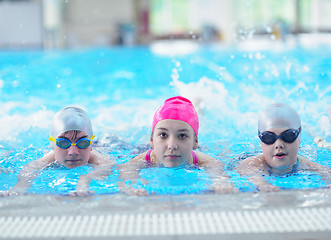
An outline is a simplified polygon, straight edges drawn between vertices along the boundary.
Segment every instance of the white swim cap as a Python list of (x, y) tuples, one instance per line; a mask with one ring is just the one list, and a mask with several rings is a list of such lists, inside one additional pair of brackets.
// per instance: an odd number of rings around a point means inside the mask
[(287, 105), (282, 103), (276, 103), (269, 106), (260, 114), (258, 122), (258, 129), (260, 133), (267, 131), (272, 128), (280, 128), (297, 129), (301, 127), (301, 122), (300, 118), (298, 114), (294, 109)]
[(75, 107), (66, 107), (57, 112), (54, 117), (52, 122), (51, 129), (51, 135), (56, 138), (63, 133), (69, 131), (76, 130), (81, 131), (85, 133), (90, 137), (93, 135), (92, 126), (90, 119), (87, 115), (85, 111), (79, 108)]

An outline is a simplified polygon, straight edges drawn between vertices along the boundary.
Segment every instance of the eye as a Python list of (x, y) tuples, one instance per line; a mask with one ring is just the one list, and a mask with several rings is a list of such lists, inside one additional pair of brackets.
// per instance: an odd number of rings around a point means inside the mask
[(182, 133), (178, 135), (178, 138), (183, 140), (184, 139), (188, 137), (187, 134)]
[(168, 135), (166, 133), (162, 132), (158, 135), (163, 139), (167, 138)]

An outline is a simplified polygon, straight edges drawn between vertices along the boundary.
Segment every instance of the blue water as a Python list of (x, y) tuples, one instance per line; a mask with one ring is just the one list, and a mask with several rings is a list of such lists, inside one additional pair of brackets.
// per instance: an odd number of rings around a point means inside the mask
[[(121, 163), (148, 149), (152, 118), (155, 111), (166, 98), (180, 94), (189, 98), (196, 104), (200, 119), (199, 150), (218, 158), (226, 164), (225, 168), (235, 185), (242, 191), (256, 191), (255, 187), (232, 169), (245, 156), (260, 153), (259, 141), (256, 135), (257, 117), (259, 112), (268, 105), (276, 101), (286, 102), (299, 112), (303, 125), (302, 141), (299, 153), (330, 168), (330, 151), (324, 148), (318, 148), (313, 140), (315, 136), (320, 136), (327, 141), (331, 141), (330, 121), (328, 117), (328, 109), (331, 104), (331, 50), (329, 46), (275, 50), (247, 51), (234, 48), (228, 49), (215, 46), (201, 46), (186, 55), (158, 54), (149, 47), (88, 49), (57, 51), (0, 51), (0, 170), (0, 191), (7, 189), (15, 184), (17, 175), (23, 165), (41, 156), (51, 149), (47, 138), (50, 121), (56, 111), (67, 105), (78, 105), (85, 109), (91, 118), (97, 139), (93, 147)], [(158, 169), (152, 168), (143, 170), (141, 175), (150, 182), (146, 187), (149, 193), (166, 194), (200, 193), (207, 192), (210, 179), (202, 169)], [(90, 165), (70, 170), (60, 166), (53, 166), (40, 174), (28, 192), (43, 194), (65, 194), (75, 189), (79, 175), (90, 171)], [(267, 180), (284, 189), (319, 188), (325, 187), (324, 181), (315, 173), (299, 173), (284, 177), (272, 177)], [(117, 186), (118, 175), (116, 171), (104, 181), (93, 181), (90, 188), (99, 194), (113, 194), (118, 192)]]

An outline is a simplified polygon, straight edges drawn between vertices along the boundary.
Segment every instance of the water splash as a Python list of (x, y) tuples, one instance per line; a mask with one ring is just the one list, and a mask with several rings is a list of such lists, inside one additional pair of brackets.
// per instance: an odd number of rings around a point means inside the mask
[[(331, 75), (329, 66), (330, 56), (328, 49), (316, 50), (302, 49), (252, 50), (224, 49), (220, 47), (204, 48), (200, 46), (183, 54), (175, 54), (175, 47), (168, 53), (169, 48), (161, 49), (164, 54), (155, 54), (155, 50), (147, 48), (113, 49), (97, 49), (81, 51), (18, 53), (1, 54), (0, 74), (1, 78), (0, 86), (0, 156), (1, 176), (6, 176), (13, 172), (17, 173), (23, 164), (35, 159), (50, 149), (47, 138), (50, 121), (55, 112), (66, 105), (82, 105), (91, 117), (97, 137), (95, 147), (120, 163), (127, 161), (135, 155), (147, 150), (149, 141), (153, 114), (166, 98), (180, 94), (192, 100), (198, 111), (200, 123), (199, 149), (218, 158), (229, 165), (246, 154), (257, 154), (260, 150), (256, 130), (258, 113), (267, 105), (277, 101), (286, 102), (298, 111), (303, 123), (303, 139), (300, 154), (327, 165), (331, 152), (324, 148), (318, 148), (313, 139), (317, 136), (330, 141), (330, 123), (328, 110), (330, 105), (331, 93), (329, 79)], [(110, 189), (114, 189), (113, 183), (111, 178), (108, 182)], [(53, 183), (61, 185), (61, 178)], [(241, 189), (248, 187), (244, 181)]]

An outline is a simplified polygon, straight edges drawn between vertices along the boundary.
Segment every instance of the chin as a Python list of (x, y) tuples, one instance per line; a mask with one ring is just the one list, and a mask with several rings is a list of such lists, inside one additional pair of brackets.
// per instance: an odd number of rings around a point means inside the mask
[(167, 163), (163, 163), (164, 166), (171, 168), (179, 167), (181, 164), (182, 163), (173, 162), (169, 162)]
[(85, 165), (85, 164), (81, 162), (79, 162), (70, 164), (63, 165), (70, 169), (77, 167), (79, 167)]
[(177, 166), (174, 164), (165, 164), (163, 165), (169, 168), (172, 168)]
[(286, 163), (290, 162), (289, 161), (288, 157), (284, 157), (283, 159), (279, 159), (275, 157), (271, 158), (273, 159), (273, 162), (282, 164)]
[(77, 164), (78, 165), (67, 165), (65, 166), (70, 169), (81, 166)]

